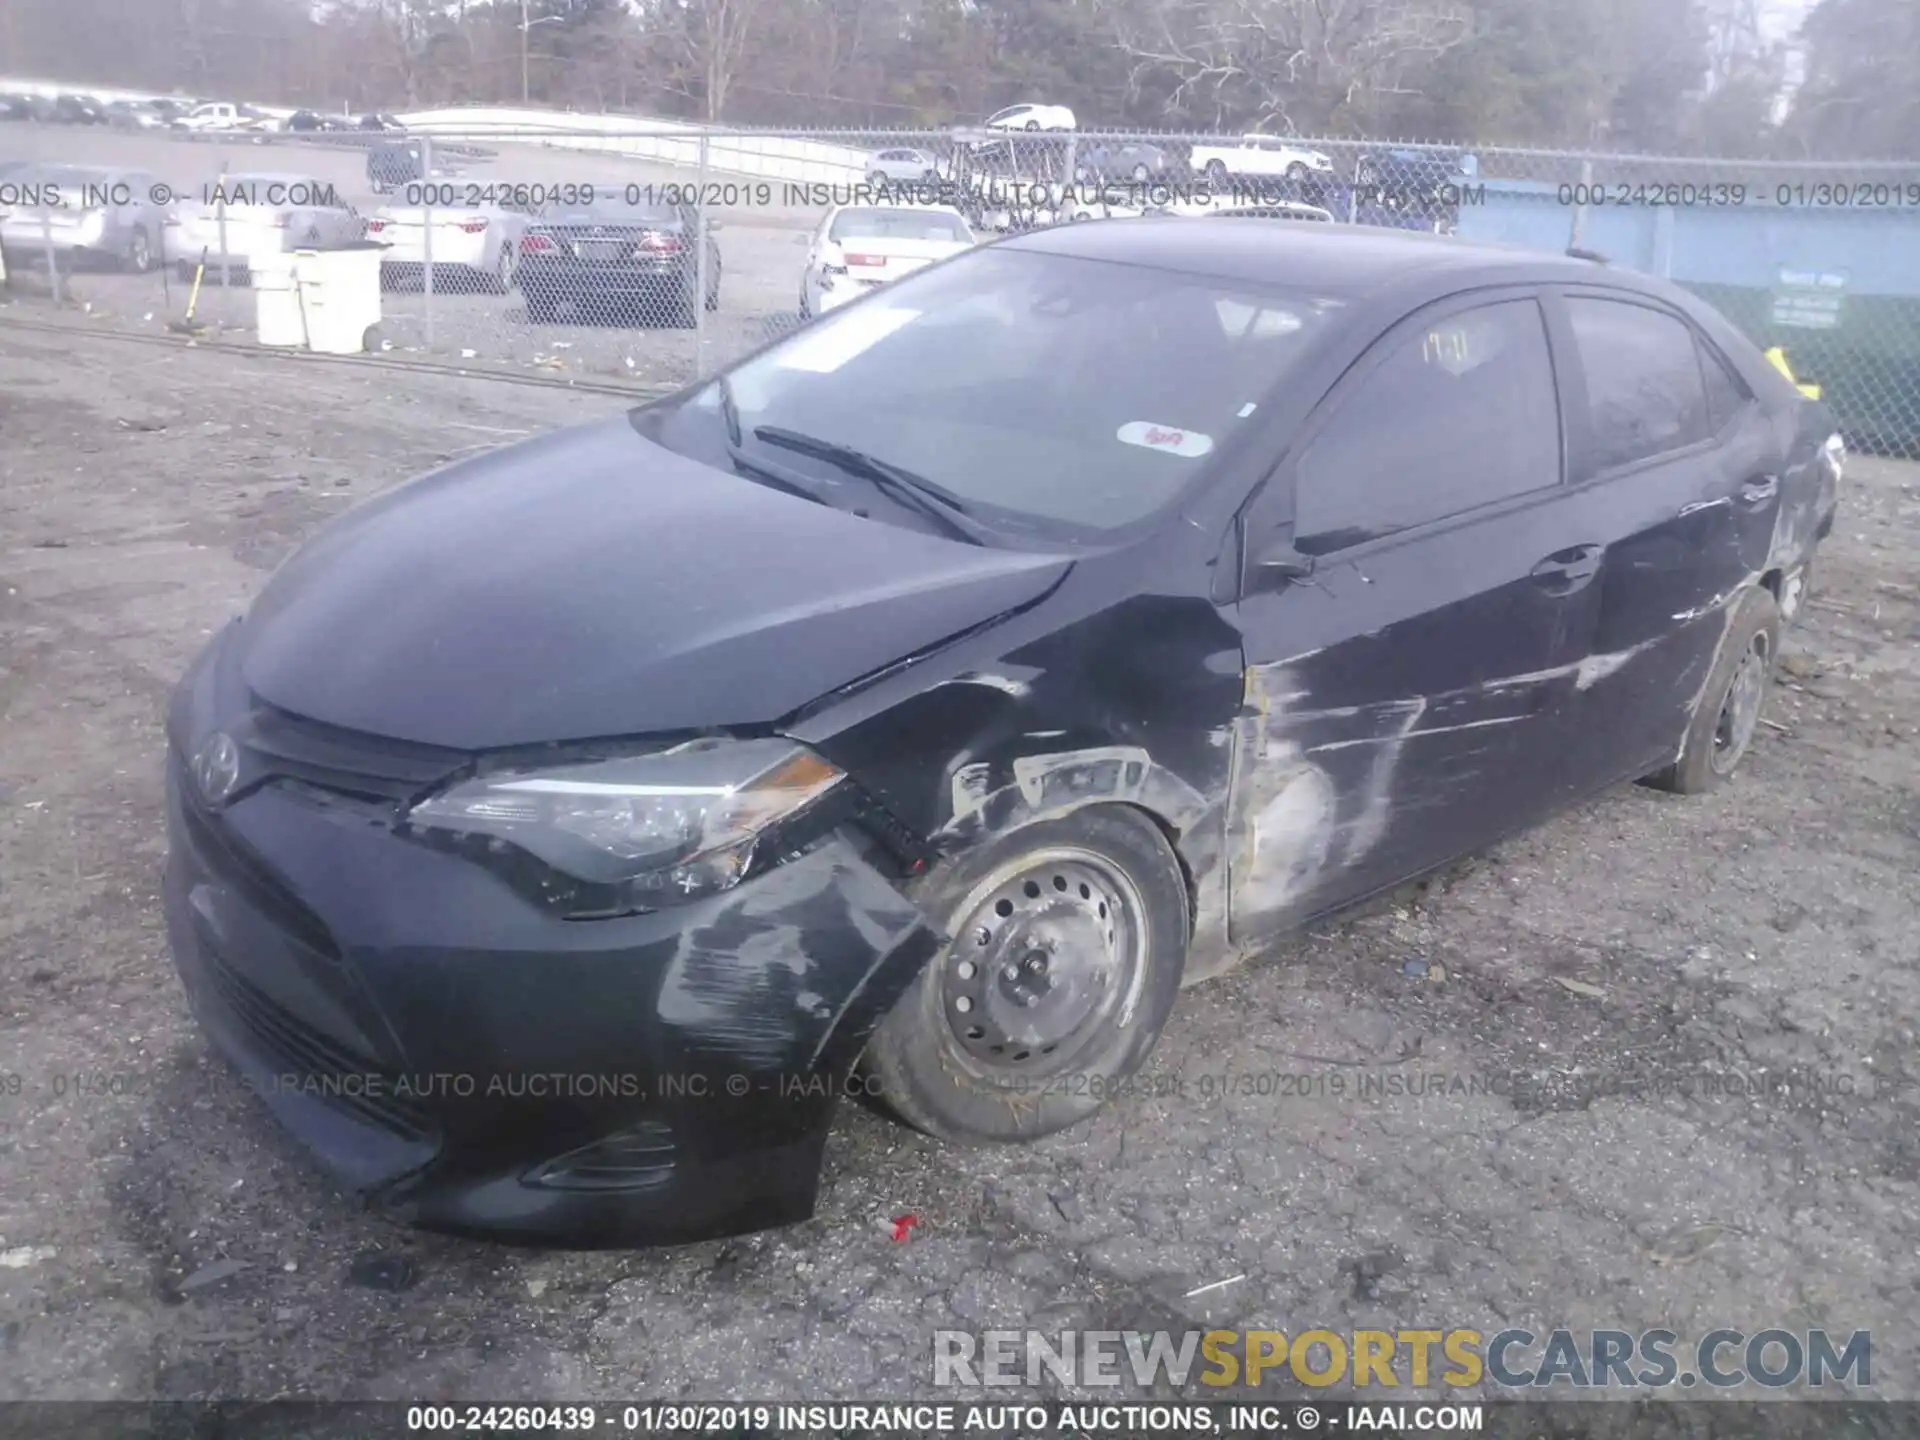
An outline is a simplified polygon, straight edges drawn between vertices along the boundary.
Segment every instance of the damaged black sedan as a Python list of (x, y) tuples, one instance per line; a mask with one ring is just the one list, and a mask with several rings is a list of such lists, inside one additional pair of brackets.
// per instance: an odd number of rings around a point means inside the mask
[(1716, 313), (1672, 287), (1587, 261), (1325, 225), (1279, 231), (1202, 219), (1106, 222), (1023, 235), (931, 266), (760, 350), (715, 379), (622, 416), (466, 460), (358, 506), (304, 546), (193, 666), (170, 710), (168, 917), (172, 948), (204, 1031), (332, 1173), (398, 1217), (441, 1229), (588, 1245), (691, 1241), (809, 1216), (833, 1107), (852, 1076), (910, 1124), (957, 1141), (1024, 1141), (1085, 1118), (1148, 1057), (1179, 991), (1287, 932), (1630, 779), (1703, 792), (1729, 776), (1753, 740), (1778, 641), (1833, 517), (1842, 453), (1829, 420)]

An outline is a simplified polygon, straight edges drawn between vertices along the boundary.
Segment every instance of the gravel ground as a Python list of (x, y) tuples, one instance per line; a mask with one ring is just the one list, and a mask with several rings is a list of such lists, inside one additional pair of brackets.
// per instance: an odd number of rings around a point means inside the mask
[[(1766, 728), (1738, 782), (1712, 797), (1684, 800), (1629, 786), (1363, 914), (1323, 928), (1183, 997), (1139, 1094), (1070, 1133), (1022, 1150), (949, 1151), (849, 1106), (835, 1129), (819, 1216), (786, 1232), (663, 1252), (530, 1253), (397, 1231), (335, 1193), (206, 1053), (169, 967), (160, 914), (162, 701), (189, 657), (303, 535), (362, 496), (460, 454), (615, 409), (614, 397), (27, 328), (0, 319), (0, 1226), (0, 1397), (896, 1398), (933, 1393), (930, 1332), (938, 1327), (1599, 1327), (1872, 1329), (1877, 1393), (1920, 1399), (1910, 1323), (1920, 1311), (1920, 1148), (1915, 1140), (1920, 874), (1920, 467), (1857, 457), (1814, 603), (1789, 641)], [(896, 1244), (886, 1219), (910, 1210), (922, 1223)]]

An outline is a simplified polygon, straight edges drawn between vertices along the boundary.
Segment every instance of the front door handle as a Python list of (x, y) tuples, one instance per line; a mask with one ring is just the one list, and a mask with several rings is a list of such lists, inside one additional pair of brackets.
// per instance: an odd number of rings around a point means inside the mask
[(1586, 544), (1565, 549), (1543, 559), (1530, 572), (1532, 579), (1544, 589), (1556, 594), (1570, 594), (1585, 586), (1598, 574), (1605, 548), (1597, 544)]
[(1747, 508), (1760, 508), (1775, 498), (1779, 490), (1779, 481), (1776, 475), (1766, 475), (1751, 478), (1741, 484), (1738, 492), (1740, 503)]

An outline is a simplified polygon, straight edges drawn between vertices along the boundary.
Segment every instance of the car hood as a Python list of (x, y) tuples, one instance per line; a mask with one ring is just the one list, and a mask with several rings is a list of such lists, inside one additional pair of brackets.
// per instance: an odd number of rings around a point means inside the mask
[(852, 515), (753, 483), (652, 444), (623, 418), (555, 433), (458, 463), (367, 502), (325, 527), (273, 576), (239, 632), (242, 671), (252, 692), (267, 703), (321, 722), (397, 739), (475, 750), (535, 743), (772, 723), (826, 693), (1043, 597), (1072, 567), (1064, 556), (978, 547)]

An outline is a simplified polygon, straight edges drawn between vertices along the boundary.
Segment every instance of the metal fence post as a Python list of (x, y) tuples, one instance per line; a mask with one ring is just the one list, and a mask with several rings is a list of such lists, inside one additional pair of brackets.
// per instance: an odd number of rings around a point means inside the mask
[(696, 294), (692, 301), (695, 333), (695, 380), (703, 378), (707, 372), (706, 355), (707, 336), (706, 307), (709, 279), (708, 213), (704, 203), (711, 157), (710, 131), (703, 129), (700, 136), (695, 191)]
[(216, 185), (216, 214), (217, 236), (221, 257), (221, 275), (223, 287), (231, 287), (232, 279), (229, 255), (226, 213), (227, 188), (226, 183), (229, 172), (229, 162), (223, 159)]
[(48, 267), (50, 288), (55, 302), (62, 303), (65, 297), (58, 265), (58, 258), (53, 243), (51, 224), (51, 207), (43, 205), (41, 209), (43, 241), (46, 262)]
[(420, 139), (420, 156), (423, 233), (423, 278), (424, 344), (430, 352), (434, 347), (434, 297), (433, 214), (432, 151), (430, 138), (423, 135)]
[(1584, 244), (1589, 209), (1587, 198), (1591, 192), (1593, 176), (1593, 164), (1591, 158), (1582, 159), (1579, 175), (1579, 188), (1576, 205), (1572, 214), (1569, 249), (1581, 248)]

